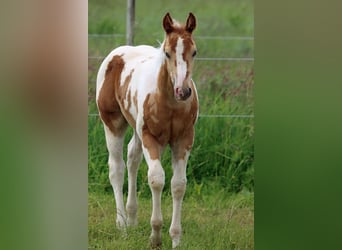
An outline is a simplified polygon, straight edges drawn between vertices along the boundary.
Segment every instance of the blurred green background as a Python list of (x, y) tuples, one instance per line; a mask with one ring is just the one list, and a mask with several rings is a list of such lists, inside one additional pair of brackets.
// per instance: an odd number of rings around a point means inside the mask
[(341, 37), (338, 26), (340, 4), (325, 3), (318, 1), (292, 1), (288, 2), (258, 1), (255, 8), (256, 21), (255, 30), (255, 70), (256, 74), (255, 103), (255, 160), (256, 164), (255, 179), (255, 204), (256, 210), (255, 243), (257, 249), (341, 249), (342, 245), (340, 238), (342, 227), (341, 213), (342, 209), (340, 200), (341, 192), (341, 162), (340, 158), (342, 117), (341, 106), (341, 79), (339, 75), (341, 54)]

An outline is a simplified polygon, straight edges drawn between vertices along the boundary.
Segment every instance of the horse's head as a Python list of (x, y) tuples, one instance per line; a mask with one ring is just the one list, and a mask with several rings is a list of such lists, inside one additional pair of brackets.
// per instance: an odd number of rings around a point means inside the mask
[(172, 19), (169, 13), (164, 16), (163, 23), (163, 27), (166, 33), (166, 37), (163, 46), (163, 50), (167, 67), (173, 87), (176, 101), (185, 100), (191, 96), (191, 91), (190, 84), (192, 73), (194, 58), (196, 54), (196, 46), (191, 34), (196, 27), (196, 17), (190, 12), (185, 25), (181, 25)]

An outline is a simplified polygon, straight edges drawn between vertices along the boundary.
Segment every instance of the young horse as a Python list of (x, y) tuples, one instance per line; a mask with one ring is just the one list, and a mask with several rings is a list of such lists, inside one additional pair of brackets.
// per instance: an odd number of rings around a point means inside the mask
[[(151, 247), (157, 247), (161, 245), (161, 229), (162, 225), (161, 196), (165, 180), (164, 171), (161, 165), (161, 156), (164, 149), (169, 143), (172, 153), (172, 161), (173, 175), (171, 182), (173, 205), (172, 223), (169, 232), (172, 239), (173, 248), (179, 245), (181, 234), (181, 206), (186, 187), (186, 165), (194, 139), (194, 125), (198, 116), (198, 99), (195, 84), (191, 78), (194, 58), (196, 54), (196, 47), (191, 34), (196, 27), (196, 20), (194, 15), (190, 12), (185, 25), (181, 25), (177, 22), (167, 13), (163, 20), (163, 27), (166, 33), (164, 41), (159, 49), (144, 45), (134, 47), (130, 46), (121, 46), (112, 51), (104, 60), (98, 72), (96, 97), (98, 108), (104, 127), (107, 146), (109, 153), (109, 178), (114, 191), (117, 210), (117, 226), (121, 228), (127, 225), (137, 225), (137, 192), (136, 188), (137, 172), (143, 154), (148, 165), (148, 180), (152, 195), (153, 207), (151, 219), (152, 232), (151, 237)], [(125, 211), (123, 199), (123, 190), (125, 164), (123, 160), (123, 149), (124, 135), (128, 124), (134, 128), (134, 134), (128, 145), (127, 167), (128, 171), (128, 195), (126, 207), (127, 215)]]

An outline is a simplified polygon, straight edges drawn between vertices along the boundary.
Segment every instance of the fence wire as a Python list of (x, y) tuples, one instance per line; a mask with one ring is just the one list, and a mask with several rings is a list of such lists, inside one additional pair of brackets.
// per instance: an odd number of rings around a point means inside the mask
[[(200, 58), (196, 58), (196, 62), (197, 60), (200, 61), (254, 61), (254, 58), (234, 58), (230, 57), (226, 58), (202, 58), (198, 57)], [(106, 57), (104, 56), (89, 56), (88, 59), (97, 60), (102, 60)]]
[[(211, 40), (254, 40), (254, 36), (202, 36), (198, 35), (200, 36), (195, 36), (196, 39)], [(90, 38), (105, 37), (103, 38), (110, 37), (108, 38), (114, 37), (125, 37), (125, 34), (88, 34), (89, 39)]]
[[(231, 114), (233, 115), (223, 114), (205, 114), (199, 114), (199, 117), (202, 118), (246, 118), (250, 119), (254, 118), (254, 115), (246, 115), (248, 114), (237, 115)], [(90, 113), (89, 112), (88, 117), (99, 117), (99, 114), (95, 113)]]
[[(199, 114), (199, 118), (238, 118), (253, 119), (255, 115), (251, 114)], [(196, 36), (196, 39), (211, 40), (254, 40), (254, 36)], [(196, 58), (196, 60), (201, 61), (249, 61), (254, 62), (254, 58), (252, 57), (238, 58), (240, 57), (219, 57), (221, 58), (213, 57), (208, 58), (206, 57), (198, 57), (200, 58)], [(97, 38), (101, 37), (105, 38), (124, 37), (125, 37), (125, 34), (88, 34), (89, 39), (90, 38)], [(88, 56), (88, 59), (93, 60), (102, 60), (106, 57), (104, 56)], [(99, 114), (95, 113), (90, 113), (89, 112), (88, 117), (99, 117)]]

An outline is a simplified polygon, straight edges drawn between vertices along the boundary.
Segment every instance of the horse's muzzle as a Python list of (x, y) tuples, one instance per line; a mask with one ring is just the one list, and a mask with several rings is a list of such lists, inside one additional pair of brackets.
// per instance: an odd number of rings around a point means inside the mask
[(191, 88), (185, 87), (183, 88), (176, 88), (175, 92), (175, 96), (177, 100), (179, 100), (184, 101), (190, 97), (192, 92)]

